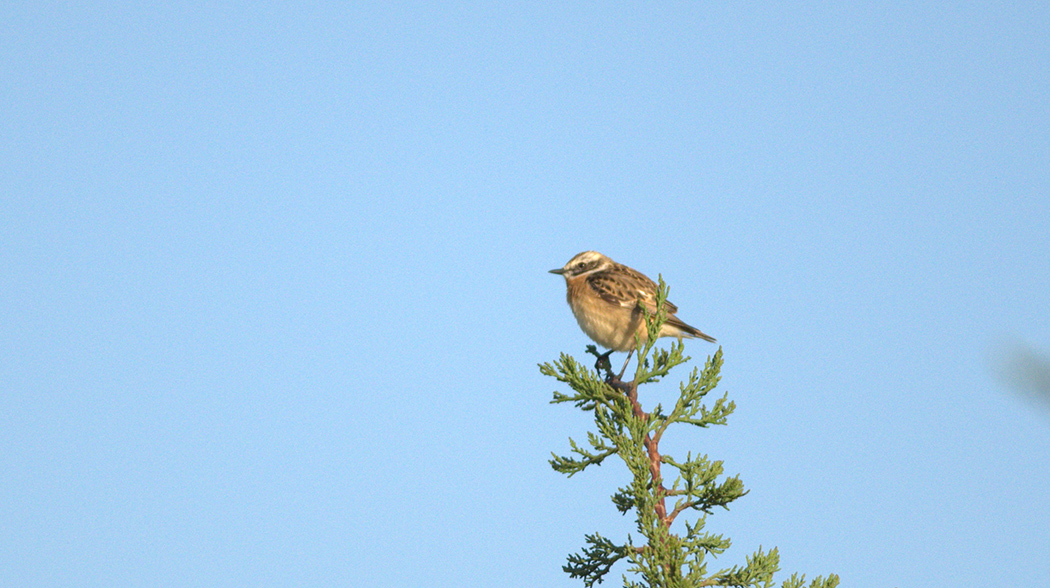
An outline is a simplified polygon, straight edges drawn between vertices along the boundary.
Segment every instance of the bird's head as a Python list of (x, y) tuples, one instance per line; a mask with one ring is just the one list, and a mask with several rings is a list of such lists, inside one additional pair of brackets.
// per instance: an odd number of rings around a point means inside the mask
[(566, 279), (605, 269), (613, 265), (614, 262), (606, 256), (595, 251), (586, 251), (576, 255), (565, 264), (562, 268), (550, 270), (549, 273), (563, 275)]

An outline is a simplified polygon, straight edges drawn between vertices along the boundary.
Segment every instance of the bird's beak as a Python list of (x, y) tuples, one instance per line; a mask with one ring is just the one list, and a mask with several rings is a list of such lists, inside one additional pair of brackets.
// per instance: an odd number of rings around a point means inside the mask
[(566, 270), (563, 268), (558, 268), (560, 269), (555, 269), (549, 270), (549, 273), (561, 275), (564, 274)]

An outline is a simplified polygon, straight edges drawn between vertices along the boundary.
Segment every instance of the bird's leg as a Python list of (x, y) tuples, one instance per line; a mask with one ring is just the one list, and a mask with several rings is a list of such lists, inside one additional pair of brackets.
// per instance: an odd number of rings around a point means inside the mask
[(621, 380), (624, 373), (628, 365), (633, 354), (634, 349), (630, 350), (626, 360), (620, 373), (616, 379)]

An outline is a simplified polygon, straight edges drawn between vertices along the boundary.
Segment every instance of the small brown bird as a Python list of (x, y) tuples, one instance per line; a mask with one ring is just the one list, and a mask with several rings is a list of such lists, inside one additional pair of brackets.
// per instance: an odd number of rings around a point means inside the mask
[[(567, 287), (567, 301), (582, 330), (598, 344), (612, 351), (630, 351), (624, 370), (635, 348), (635, 333), (639, 334), (643, 343), (648, 339), (644, 316), (637, 306), (639, 300), (650, 313), (655, 313), (657, 285), (645, 275), (594, 251), (586, 251), (576, 255), (561, 268), (549, 272), (564, 276)], [(678, 308), (667, 300), (664, 307), (669, 317), (659, 332), (659, 337), (700, 338), (710, 342), (716, 340), (675, 317)]]

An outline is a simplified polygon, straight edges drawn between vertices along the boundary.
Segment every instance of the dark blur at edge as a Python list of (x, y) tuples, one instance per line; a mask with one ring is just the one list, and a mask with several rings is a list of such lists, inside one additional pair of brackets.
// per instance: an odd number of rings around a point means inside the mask
[(1050, 415), (1050, 356), (1037, 351), (1025, 343), (1011, 342), (1001, 346), (992, 360), (995, 374), (999, 380), (1017, 394), (1036, 404)]

